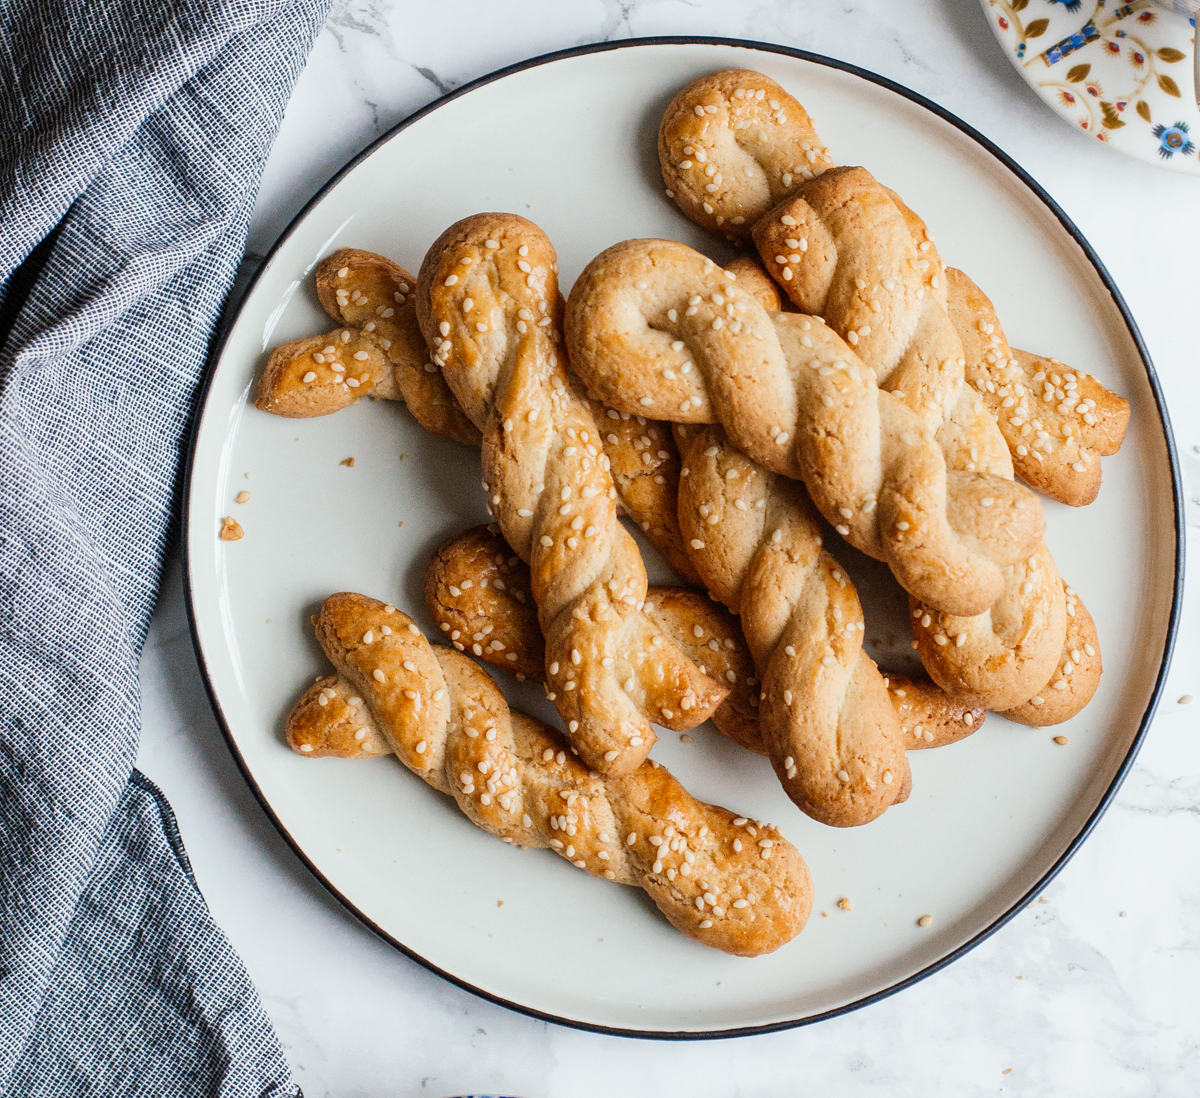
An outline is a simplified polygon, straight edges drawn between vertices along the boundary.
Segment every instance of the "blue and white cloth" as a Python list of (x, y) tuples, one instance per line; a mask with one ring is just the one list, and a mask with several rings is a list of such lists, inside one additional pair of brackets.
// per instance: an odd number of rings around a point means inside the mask
[(299, 1093), (246, 971), (205, 908), (165, 799), (133, 766), (139, 733), (138, 662), (172, 531), (181, 462), (209, 342), (238, 266), (260, 173), (295, 80), (325, 15), (329, 0), (0, 0), (0, 661), (0, 1092), (12, 1096), (154, 1095), (276, 1098)]

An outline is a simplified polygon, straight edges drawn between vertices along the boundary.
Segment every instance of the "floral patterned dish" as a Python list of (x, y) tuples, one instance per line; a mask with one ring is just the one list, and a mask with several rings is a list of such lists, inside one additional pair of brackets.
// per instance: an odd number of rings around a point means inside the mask
[(1011, 61), (1029, 84), (1055, 111), (1077, 129), (1132, 157), (1178, 171), (1200, 174), (1200, 114), (1193, 91), (1194, 20), (1143, 0), (981, 0), (992, 28)]

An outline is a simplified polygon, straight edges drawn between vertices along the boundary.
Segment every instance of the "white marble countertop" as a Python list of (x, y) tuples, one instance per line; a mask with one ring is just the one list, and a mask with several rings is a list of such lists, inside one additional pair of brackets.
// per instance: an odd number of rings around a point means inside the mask
[[(837, 1020), (772, 1036), (681, 1044), (608, 1038), (537, 1022), (482, 1001), (444, 982), (371, 935), (323, 891), (274, 830), (234, 765), (208, 707), (189, 639), (177, 566), (170, 568), (143, 661), (144, 729), (139, 765), (169, 795), (208, 905), (246, 961), (308, 1098), (498, 1093), (553, 1098), (614, 1094), (663, 1098), (696, 1094), (789, 1097), (804, 1092), (922, 1098), (928, 1094), (1194, 1095), (1200, 1070), (1200, 707), (1176, 700), (1200, 690), (1200, 596), (1193, 580), (1166, 694), (1140, 757), (1111, 810), (1043, 899), (958, 963), (897, 996)], [(1146, 338), (1173, 413), (1193, 532), (1200, 524), (1200, 377), (1195, 292), (1200, 283), (1200, 193), (1197, 181), (1121, 157), (1071, 130), (1044, 107), (1005, 60), (974, 0), (801, 0), (440, 0), (338, 0), (297, 88), (265, 176), (249, 247), (262, 253), (315, 190), (352, 155), (412, 111), (481, 74), (535, 55), (588, 42), (658, 34), (703, 34), (768, 40), (824, 53), (872, 69), (931, 97), (991, 137), (1042, 183), (1088, 236), (1121, 288)]]

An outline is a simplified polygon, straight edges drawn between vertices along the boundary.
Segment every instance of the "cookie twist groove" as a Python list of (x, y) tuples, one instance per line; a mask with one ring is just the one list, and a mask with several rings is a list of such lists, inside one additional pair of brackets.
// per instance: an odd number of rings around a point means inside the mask
[(428, 643), (411, 619), (395, 608), (362, 595), (341, 592), (326, 599), (315, 622), (318, 640), (338, 672), (309, 688), (289, 717), (286, 736), (292, 749), (307, 756), (363, 757), (392, 751), (408, 769), (437, 790), (451, 795), (468, 819), (491, 834), (515, 845), (550, 849), (592, 876), (642, 888), (674, 926), (703, 945), (743, 956), (756, 956), (778, 949), (802, 931), (811, 909), (812, 883), (803, 857), (775, 828), (696, 800), (663, 768), (648, 760), (623, 778), (603, 778), (573, 757), (569, 744), (541, 723), (510, 709), (492, 679), (466, 656)]
[(726, 689), (703, 674), (640, 612), (648, 581), (636, 544), (616, 517), (616, 493), (594, 420), (568, 384), (560, 338), (556, 256), (549, 240), (535, 224), (514, 215), (482, 214), (461, 221), (444, 232), (427, 254), (418, 279), (418, 316), (421, 328), (458, 403), (483, 435), (483, 463), (490, 507), (509, 545), (531, 565), (533, 591), (545, 637), (548, 689), (584, 761), (604, 775), (628, 774), (646, 758), (655, 739), (650, 720), (680, 731), (703, 722), (722, 701)]

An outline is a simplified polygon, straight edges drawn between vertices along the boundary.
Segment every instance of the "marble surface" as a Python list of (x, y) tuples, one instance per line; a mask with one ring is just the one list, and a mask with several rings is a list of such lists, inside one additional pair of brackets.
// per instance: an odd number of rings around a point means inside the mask
[[(1158, 1096), (1194, 1095), (1200, 1068), (1200, 705), (1177, 700), (1200, 691), (1200, 598), (1194, 581), (1186, 599), (1179, 643), (1162, 706), (1135, 767), (1105, 819), (1042, 899), (965, 959), (900, 995), (835, 1021), (772, 1036), (686, 1044), (606, 1038), (537, 1022), (488, 1004), (434, 977), (368, 933), (324, 892), (278, 836), (241, 778), (210, 713), (190, 644), (177, 563), (169, 567), (143, 663), (144, 731), (139, 764), (169, 795), (207, 902), (248, 965), (308, 1098), (502, 1093), (537, 1098), (569, 1098), (616, 1093), (641, 1098), (704, 1094), (772, 1098), (808, 1094), (913, 1096), (1015, 1094)], [(1047, 110), (1003, 58), (977, 4), (954, 0), (899, 4), (892, 0), (728, 0), (338, 0), (298, 86), (266, 173), (250, 240), (251, 251), (263, 252), (316, 189), (353, 154), (414, 110), (479, 75), (525, 58), (587, 42), (657, 34), (704, 34), (770, 40), (839, 57), (891, 77), (933, 98), (983, 131), (1032, 172), (1087, 234), (1122, 289), (1144, 333), (1172, 410), (1186, 484), (1189, 530), (1200, 527), (1200, 376), (1196, 368), (1195, 294), (1200, 282), (1200, 208), (1196, 181), (1129, 160), (1076, 133)]]

